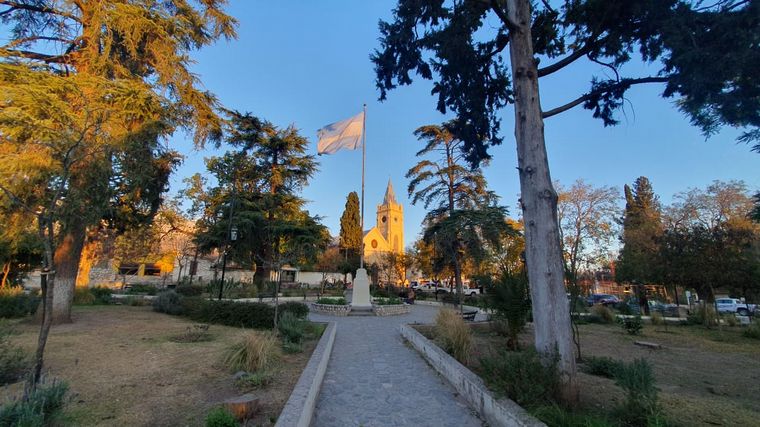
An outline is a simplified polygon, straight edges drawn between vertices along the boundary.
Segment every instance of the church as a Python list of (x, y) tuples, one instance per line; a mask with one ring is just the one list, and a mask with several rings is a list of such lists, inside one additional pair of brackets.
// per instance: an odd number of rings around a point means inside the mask
[(377, 206), (376, 225), (370, 229), (365, 231), (363, 239), (365, 259), (369, 262), (379, 262), (382, 254), (389, 252), (404, 253), (404, 245), (403, 206), (397, 202), (391, 181), (389, 180), (383, 201), (383, 203)]

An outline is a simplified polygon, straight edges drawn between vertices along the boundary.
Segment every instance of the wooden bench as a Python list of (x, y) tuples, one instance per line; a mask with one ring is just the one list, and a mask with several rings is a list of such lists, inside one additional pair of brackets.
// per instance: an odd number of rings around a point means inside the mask
[(463, 312), (462, 315), (463, 320), (468, 321), (474, 321), (476, 316), (478, 312), (476, 311), (465, 311), (467, 312)]

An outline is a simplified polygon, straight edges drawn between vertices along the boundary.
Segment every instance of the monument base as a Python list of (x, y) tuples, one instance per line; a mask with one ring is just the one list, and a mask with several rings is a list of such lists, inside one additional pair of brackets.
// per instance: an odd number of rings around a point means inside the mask
[(351, 304), (352, 310), (371, 310), (372, 307), (371, 302), (369, 286), (369, 281), (366, 270), (367, 269), (361, 268), (357, 270), (356, 276), (353, 282), (352, 299)]

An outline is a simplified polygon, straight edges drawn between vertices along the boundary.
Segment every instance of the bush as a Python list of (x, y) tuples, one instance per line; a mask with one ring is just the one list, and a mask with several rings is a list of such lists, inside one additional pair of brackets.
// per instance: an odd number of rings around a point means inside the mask
[(343, 298), (319, 298), (316, 302), (317, 304), (338, 305), (347, 305), (347, 301)]
[(270, 372), (258, 372), (246, 374), (237, 380), (236, 381), (236, 385), (241, 388), (248, 389), (254, 388), (252, 389), (263, 387), (271, 383), (273, 376)]
[(616, 318), (614, 314), (611, 309), (606, 306), (600, 304), (592, 307), (591, 310), (591, 315), (594, 316), (600, 320), (600, 323), (609, 324), (614, 323)]
[(165, 291), (158, 294), (156, 298), (152, 301), (153, 310), (157, 312), (175, 315), (183, 314), (182, 296), (173, 291)]
[(305, 333), (305, 321), (298, 318), (291, 311), (287, 311), (282, 314), (278, 320), (278, 330), (281, 336), (288, 342), (297, 344), (301, 342)]
[(528, 297), (528, 293), (527, 280), (524, 275), (503, 275), (500, 280), (488, 288), (488, 306), (496, 312), (496, 318), (506, 322), (504, 330), (505, 334), (508, 338), (508, 348), (515, 349), (519, 348), (518, 341), (518, 336), (524, 327), (527, 319), (530, 308), (530, 301)]
[(111, 296), (113, 292), (111, 288), (105, 287), (95, 287), (89, 289), (91, 294), (94, 296), (95, 300), (94, 304), (103, 304), (103, 305), (111, 303)]
[(663, 325), (665, 324), (665, 320), (662, 314), (658, 312), (652, 312), (651, 315), (651, 323), (656, 326)]
[(240, 425), (233, 414), (223, 408), (215, 408), (207, 414), (205, 422), (206, 427), (236, 427)]
[(584, 358), (583, 363), (581, 366), (581, 370), (587, 374), (600, 376), (608, 378), (614, 378), (616, 374), (622, 365), (622, 362), (613, 359), (608, 357), (601, 357), (589, 356)]
[(200, 296), (205, 292), (205, 287), (199, 285), (181, 284), (176, 287), (175, 291), (179, 294), (187, 297)]
[(727, 324), (729, 326), (733, 327), (738, 326), (739, 322), (735, 314), (733, 313), (728, 313), (723, 316), (723, 318)]
[(698, 306), (697, 309), (690, 313), (687, 317), (687, 323), (692, 324), (704, 325), (706, 327), (712, 327), (717, 325), (717, 318), (714, 307), (710, 305), (703, 304)]
[(23, 288), (18, 288), (0, 289), (0, 318), (17, 318), (24, 317), (28, 315), (34, 315), (40, 303), (40, 299), (38, 296), (24, 293)]
[(29, 356), (20, 348), (14, 345), (10, 342), (10, 338), (15, 332), (6, 320), (0, 320), (0, 386), (16, 382), (23, 377), (30, 367), (31, 362)]
[(306, 318), (309, 312), (309, 308), (306, 304), (299, 302), (292, 301), (279, 304), (279, 313), (289, 312), (293, 313), (296, 317), (301, 318)]
[(252, 331), (246, 333), (241, 341), (235, 344), (229, 348), (224, 357), (224, 364), (232, 371), (262, 372), (267, 370), (273, 366), (281, 357), (281, 352), (279, 342), (276, 337), (272, 332), (266, 332)]
[(211, 325), (205, 324), (197, 324), (192, 326), (188, 326), (183, 334), (178, 335), (174, 336), (171, 340), (175, 342), (202, 342), (209, 341), (213, 338), (208, 331)]
[(628, 364), (622, 363), (615, 376), (616, 384), (621, 387), (626, 391), (626, 400), (620, 409), (620, 416), (628, 425), (647, 425), (649, 420), (653, 419), (660, 418), (660, 411), (657, 401), (657, 392), (651, 367), (645, 359), (637, 359)]
[(122, 304), (132, 306), (142, 306), (151, 305), (151, 302), (141, 296), (127, 296), (129, 297), (122, 299)]
[(626, 318), (622, 318), (620, 321), (623, 328), (625, 330), (631, 335), (639, 335), (643, 327), (641, 317), (637, 315), (637, 316)]
[(157, 295), (158, 291), (155, 285), (149, 284), (133, 284), (128, 286), (129, 288), (126, 293), (134, 295), (134, 294), (138, 294)]
[(547, 367), (543, 364), (539, 355), (534, 349), (516, 352), (504, 351), (495, 356), (481, 359), (480, 364), (483, 373), (482, 377), (487, 385), (493, 390), (508, 397), (521, 405), (532, 407), (553, 403), (557, 396), (560, 383), (560, 376), (558, 366), (558, 357), (554, 357)]
[(472, 338), (470, 329), (462, 318), (459, 312), (449, 309), (441, 309), (436, 318), (435, 331), (436, 337), (445, 351), (461, 362), (465, 364), (467, 363), (472, 345)]
[(74, 292), (73, 305), (93, 305), (95, 302), (95, 296), (90, 292), (89, 288), (83, 287), (77, 287)]
[(749, 325), (742, 333), (743, 336), (747, 338), (758, 339), (760, 339), (760, 321), (756, 321)]
[(35, 390), (25, 393), (25, 397), (3, 405), (0, 409), (0, 426), (19, 426), (40, 427), (50, 425), (55, 425), (54, 421), (59, 417), (67, 399), (68, 386), (65, 382), (59, 381), (55, 381), (48, 385), (41, 382)]

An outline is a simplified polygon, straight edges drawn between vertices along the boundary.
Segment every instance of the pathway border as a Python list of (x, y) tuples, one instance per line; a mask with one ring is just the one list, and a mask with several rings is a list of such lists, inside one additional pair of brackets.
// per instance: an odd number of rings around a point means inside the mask
[(409, 325), (400, 325), (399, 330), (400, 334), (422, 355), (437, 372), (447, 379), (465, 401), (474, 409), (492, 426), (508, 426), (547, 427), (544, 423), (529, 414), (515, 402), (506, 398), (496, 399), (487, 389), (482, 380), (476, 375), (442, 350)]
[(293, 426), (306, 427), (310, 425), (319, 393), (325, 376), (327, 365), (331, 355), (335, 338), (337, 326), (336, 322), (329, 322), (317, 346), (313, 352), (307, 364), (277, 420), (275, 427), (288, 427)]

